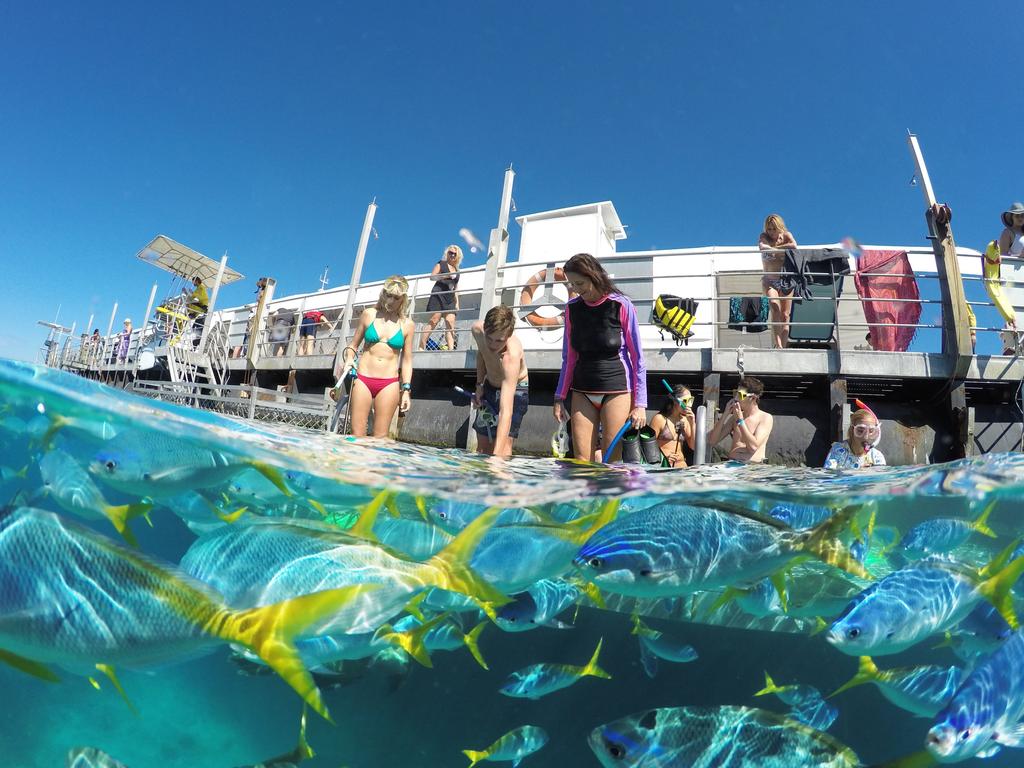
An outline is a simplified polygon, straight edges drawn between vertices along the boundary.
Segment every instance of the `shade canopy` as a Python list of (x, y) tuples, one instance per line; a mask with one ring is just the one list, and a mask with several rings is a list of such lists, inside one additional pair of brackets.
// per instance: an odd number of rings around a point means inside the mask
[[(191, 280), (198, 275), (204, 283), (212, 286), (219, 269), (219, 261), (214, 260), (164, 235), (158, 235), (137, 254), (138, 258), (157, 267), (187, 280)], [(241, 280), (244, 276), (226, 265), (221, 283), (225, 285)]]

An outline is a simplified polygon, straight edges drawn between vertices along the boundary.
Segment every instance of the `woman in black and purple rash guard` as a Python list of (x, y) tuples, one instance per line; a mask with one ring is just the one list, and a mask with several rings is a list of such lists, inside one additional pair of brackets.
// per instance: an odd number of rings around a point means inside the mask
[(566, 308), (562, 368), (555, 394), (554, 417), (560, 421), (570, 418), (575, 458), (594, 461), (598, 450), (598, 424), (602, 425), (602, 457), (608, 462), (616, 457), (607, 455), (608, 445), (627, 419), (638, 429), (646, 423), (646, 373), (635, 307), (616, 287), (601, 264), (590, 254), (577, 254), (568, 260), (563, 267), (567, 281), (578, 296), (569, 301)]

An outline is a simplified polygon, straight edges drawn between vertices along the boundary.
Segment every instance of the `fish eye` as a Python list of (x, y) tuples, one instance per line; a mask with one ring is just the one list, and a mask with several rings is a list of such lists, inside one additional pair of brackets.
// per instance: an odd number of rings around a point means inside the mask
[(604, 564), (602, 558), (598, 557), (593, 557), (588, 560), (588, 564), (592, 567), (598, 569), (602, 568)]
[(611, 757), (618, 760), (623, 759), (626, 755), (626, 750), (624, 746), (618, 743), (606, 739), (606, 750)]
[(112, 472), (116, 469), (117, 465), (114, 460), (107, 460), (104, 465), (106, 469), (110, 472)]
[(848, 639), (854, 640), (858, 638), (861, 634), (861, 630), (856, 627), (852, 627), (854, 628), (849, 629), (846, 634)]
[(648, 577), (652, 575), (652, 570), (650, 569), (641, 569), (638, 574), (642, 577)]
[(449, 519), (448, 518), (448, 513), (444, 511), (441, 511), (437, 513), (439, 518), (443, 520)]
[(962, 743), (966, 741), (972, 736), (972, 732), (970, 729), (966, 729), (961, 731), (959, 735), (959, 739)]

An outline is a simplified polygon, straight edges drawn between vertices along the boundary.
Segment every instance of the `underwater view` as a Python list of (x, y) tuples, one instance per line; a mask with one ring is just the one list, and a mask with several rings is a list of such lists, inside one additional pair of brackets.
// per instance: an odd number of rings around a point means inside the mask
[(526, 457), (498, 460), (474, 454), (248, 422), (143, 398), (48, 368), (0, 360), (0, 685), (8, 704), (0, 712), (3, 765), (153, 768), (464, 766), (490, 761), (536, 768), (571, 766), (766, 768), (930, 765), (936, 762), (1008, 767), (1024, 764), (1024, 636), (1018, 631), (1024, 566), (1024, 455), (999, 453), (943, 465), (849, 471), (727, 464), (664, 470)]

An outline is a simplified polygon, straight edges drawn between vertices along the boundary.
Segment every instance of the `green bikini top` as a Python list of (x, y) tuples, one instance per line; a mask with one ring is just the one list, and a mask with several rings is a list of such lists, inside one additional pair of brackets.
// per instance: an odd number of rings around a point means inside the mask
[[(401, 350), (404, 345), (404, 334), (401, 325), (394, 334), (385, 343), (390, 347), (396, 350)], [(378, 343), (382, 340), (376, 328), (374, 320), (368, 327), (364, 335), (365, 343), (372, 345)]]

